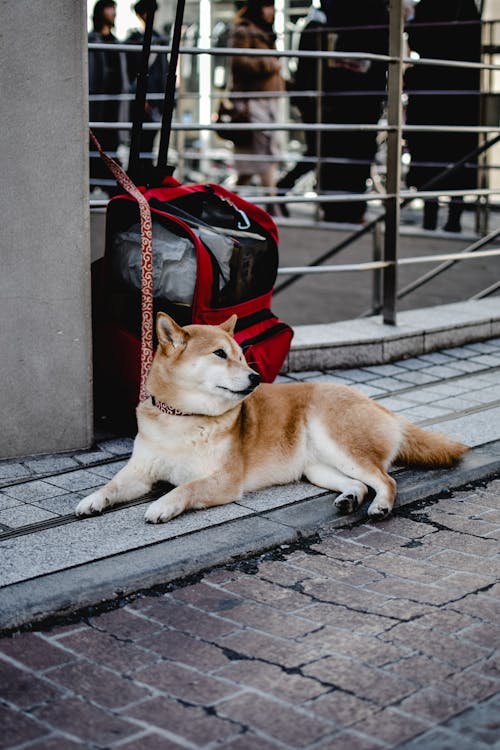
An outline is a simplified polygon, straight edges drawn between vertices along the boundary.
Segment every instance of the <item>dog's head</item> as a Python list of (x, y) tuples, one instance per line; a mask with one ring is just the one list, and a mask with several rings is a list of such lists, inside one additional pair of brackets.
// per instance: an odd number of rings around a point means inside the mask
[(260, 383), (260, 375), (250, 368), (246, 362), (241, 349), (233, 337), (237, 316), (233, 316), (220, 325), (189, 325), (181, 328), (170, 316), (160, 312), (157, 317), (156, 326), (158, 338), (158, 347), (148, 380), (148, 389), (158, 399), (164, 401), (183, 411), (211, 415), (222, 414), (250, 395)]

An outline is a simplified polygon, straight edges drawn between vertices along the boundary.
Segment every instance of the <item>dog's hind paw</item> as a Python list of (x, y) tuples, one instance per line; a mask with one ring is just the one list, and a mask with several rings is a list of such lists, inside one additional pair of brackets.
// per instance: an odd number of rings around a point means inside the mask
[(374, 520), (379, 520), (384, 518), (388, 516), (391, 512), (392, 508), (387, 503), (380, 501), (374, 500), (370, 505), (367, 512), (369, 517)]
[(79, 502), (75, 510), (75, 514), (78, 516), (83, 516), (96, 514), (102, 512), (108, 503), (106, 496), (99, 491), (96, 491)]
[(360, 505), (360, 501), (358, 495), (354, 492), (347, 492), (341, 494), (335, 499), (334, 504), (339, 513), (344, 514), (349, 514), (357, 510)]

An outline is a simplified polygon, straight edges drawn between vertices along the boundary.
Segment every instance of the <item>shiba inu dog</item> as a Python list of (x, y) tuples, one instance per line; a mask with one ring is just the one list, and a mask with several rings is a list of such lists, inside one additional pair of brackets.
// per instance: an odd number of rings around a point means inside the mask
[(392, 510), (396, 493), (396, 482), (387, 472), (392, 463), (438, 468), (452, 466), (469, 448), (438, 434), (424, 431), (352, 388), (344, 385), (307, 383), (285, 384), (260, 384), (260, 376), (250, 368), (233, 336), (236, 315), (219, 326), (193, 325), (180, 327), (167, 314), (159, 313), (157, 319), (158, 348), (147, 382), (150, 397), (137, 407), (138, 432), (130, 460), (109, 483), (81, 501), (76, 508), (76, 514), (82, 516), (100, 512), (107, 507), (135, 499), (147, 493), (157, 481), (164, 480), (176, 486), (148, 507), (145, 517), (151, 523), (165, 522), (189, 509), (200, 509), (237, 501), (244, 492), (296, 481), (304, 477), (313, 484), (340, 493), (333, 503), (341, 513), (353, 512), (364, 501), (370, 487), (375, 495), (368, 509), (369, 516), (382, 517)]

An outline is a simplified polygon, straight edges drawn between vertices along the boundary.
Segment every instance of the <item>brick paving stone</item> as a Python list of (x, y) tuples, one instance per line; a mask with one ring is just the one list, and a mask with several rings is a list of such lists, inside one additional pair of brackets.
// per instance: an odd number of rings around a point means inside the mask
[(212, 713), (208, 713), (199, 707), (184, 705), (171, 699), (161, 696), (146, 701), (126, 710), (129, 722), (135, 721), (136, 727), (145, 727), (151, 730), (158, 729), (167, 731), (172, 741), (177, 741), (185, 747), (187, 743), (191, 743), (197, 747), (203, 747), (211, 742), (221, 742), (242, 732), (243, 727), (237, 723), (219, 717)]
[(236, 596), (226, 589), (220, 589), (203, 583), (199, 583), (176, 590), (173, 595), (175, 599), (182, 602), (213, 613), (222, 613), (242, 603), (242, 596)]
[(495, 625), (484, 623), (480, 625), (474, 625), (466, 630), (462, 630), (460, 634), (461, 638), (467, 641), (471, 641), (485, 648), (500, 648), (500, 628)]
[(339, 689), (335, 689), (327, 693), (308, 703), (307, 707), (309, 711), (319, 716), (337, 723), (342, 726), (347, 727), (358, 722), (367, 717), (380, 712), (380, 706), (373, 702), (358, 697), (352, 694)]
[(294, 705), (303, 703), (324, 694), (329, 688), (317, 681), (298, 674), (291, 674), (276, 666), (257, 661), (246, 661), (233, 661), (225, 668), (217, 673), (218, 677), (225, 679), (243, 686), (250, 686), (262, 693), (267, 693), (276, 698)]
[(154, 652), (171, 661), (177, 661), (182, 664), (195, 667), (206, 674), (227, 665), (228, 659), (223, 650), (219, 647), (174, 630), (165, 631), (143, 638), (140, 642), (141, 647)]
[(295, 637), (307, 634), (318, 626), (316, 622), (292, 614), (274, 610), (272, 607), (251, 602), (234, 608), (227, 614), (227, 618), (269, 634), (279, 636), (286, 632), (289, 637)]
[(227, 649), (243, 658), (260, 659), (288, 668), (295, 668), (307, 663), (314, 659), (319, 657), (318, 649), (300, 644), (294, 641), (276, 637), (249, 630), (241, 630), (216, 641), (222, 648)]
[(237, 591), (240, 597), (250, 598), (265, 604), (270, 604), (286, 612), (290, 612), (304, 606), (310, 602), (300, 593), (258, 578), (257, 577), (248, 575), (234, 583), (228, 584), (223, 591)]
[(301, 562), (301, 567), (307, 570), (328, 577), (329, 580), (344, 581), (354, 586), (376, 581), (382, 580), (384, 576), (373, 569), (375, 560), (371, 558), (365, 564), (353, 563), (349, 561), (337, 561), (324, 556), (307, 556)]
[(418, 618), (417, 623), (419, 627), (434, 629), (442, 632), (451, 634), (477, 623), (477, 619), (463, 613), (457, 612), (452, 609), (445, 608), (443, 609), (437, 609)]
[(40, 725), (28, 716), (6, 707), (0, 705), (0, 750), (9, 750), (16, 745), (21, 745), (41, 737), (48, 734), (49, 730)]
[(51, 670), (49, 674), (51, 681), (70, 690), (77, 685), (78, 693), (84, 700), (93, 702), (105, 708), (119, 708), (140, 700), (150, 697), (150, 691), (133, 683), (129, 680), (104, 669), (98, 665), (85, 662), (79, 662)]
[[(450, 675), (442, 683), (439, 687), (450, 693), (462, 696), (473, 702), (483, 701), (487, 698), (500, 692), (500, 685), (496, 680), (485, 678), (471, 669), (466, 671)], [(476, 670), (481, 667), (475, 667)]]
[(491, 750), (491, 747), (476, 741), (472, 742), (463, 737), (459, 737), (457, 734), (446, 731), (442, 729), (433, 729), (414, 739), (397, 746), (397, 750)]
[(352, 725), (352, 729), (357, 730), (391, 746), (415, 737), (421, 734), (429, 728), (429, 723), (420, 719), (403, 714), (396, 709), (387, 708), (378, 713), (367, 718), (357, 724)]
[(468, 573), (461, 572), (453, 574), (442, 579), (441, 585), (446, 586), (452, 591), (455, 592), (456, 598), (475, 591), (486, 588), (497, 580), (495, 575), (487, 576), (480, 576)]
[(0, 651), (8, 657), (17, 661), (33, 670), (42, 671), (55, 666), (59, 666), (74, 660), (74, 656), (68, 653), (64, 650), (50, 643), (39, 634), (29, 633), (17, 634), (10, 638), (0, 639)]
[(397, 580), (388, 578), (383, 581), (368, 585), (371, 591), (389, 595), (395, 597), (408, 598), (416, 602), (434, 604), (434, 605), (443, 604), (451, 601), (457, 597), (456, 592), (450, 590), (443, 586), (429, 585), (411, 581)]
[(130, 736), (136, 732), (136, 727), (131, 723), (111, 713), (76, 698), (63, 698), (58, 702), (34, 709), (33, 715), (41, 721), (57, 730), (78, 737), (84, 742), (92, 742), (102, 747)]
[(262, 737), (250, 732), (246, 732), (245, 734), (217, 746), (224, 750), (277, 750), (277, 746), (273, 741), (272, 743), (265, 740)]
[(465, 668), (478, 661), (487, 657), (491, 651), (455, 637), (435, 631), (429, 631), (410, 622), (396, 625), (390, 632), (380, 634), (380, 639), (387, 640), (393, 644), (407, 645), (422, 653), (439, 659), (448, 663), (457, 668)]
[(125, 640), (121, 641), (114, 637), (90, 628), (67, 636), (60, 643), (68, 650), (67, 659), (71, 653), (78, 657), (83, 656), (119, 673), (126, 674), (142, 667), (146, 664), (158, 661), (158, 656), (150, 652), (146, 652)]
[(463, 612), (486, 622), (497, 623), (500, 619), (500, 601), (490, 597), (479, 594), (470, 594), (453, 603), (453, 609), (460, 612)]
[(451, 720), (447, 724), (447, 729), (454, 731), (473, 742), (484, 742), (486, 745), (498, 747), (500, 736), (500, 703), (497, 696), (490, 701), (478, 705), (466, 711), (459, 716)]
[(174, 601), (170, 596), (158, 598), (148, 597), (135, 602), (129, 606), (135, 608), (144, 616), (149, 618), (153, 623), (166, 625), (185, 633), (210, 639), (225, 635), (235, 630), (235, 625), (229, 621), (213, 616), (202, 610), (187, 606)]
[(292, 748), (303, 748), (313, 744), (327, 735), (333, 733), (333, 724), (289, 707), (278, 701), (267, 701), (259, 695), (247, 692), (218, 704), (217, 709), (218, 715), (226, 717), (243, 725), (262, 732)]
[(380, 743), (373, 738), (368, 738), (348, 730), (326, 740), (317, 746), (317, 750), (377, 750), (377, 748), (386, 748), (388, 745)]
[(145, 685), (151, 686), (168, 695), (189, 703), (208, 706), (239, 691), (239, 688), (226, 683), (213, 676), (208, 677), (195, 669), (171, 662), (163, 662), (156, 665), (147, 667), (143, 670), (135, 672), (134, 679)]
[(330, 656), (303, 667), (303, 674), (320, 680), (324, 683), (352, 693), (358, 697), (367, 699), (381, 706), (399, 701), (415, 691), (415, 686), (407, 680), (401, 679), (379, 670), (340, 656)]
[(305, 617), (306, 616), (316, 623), (316, 628), (321, 624), (328, 624), (345, 630), (349, 632), (354, 632), (363, 635), (376, 635), (390, 628), (395, 624), (393, 618), (352, 610), (342, 605), (322, 604), (315, 604), (302, 611)]
[(135, 642), (154, 633), (158, 633), (161, 629), (161, 625), (147, 618), (135, 613), (135, 611), (129, 608), (121, 608), (113, 611), (102, 613), (97, 617), (89, 618), (89, 624), (95, 629), (110, 634), (121, 639), (125, 639)]
[(120, 750), (161, 750), (181, 750), (187, 746), (185, 746), (166, 738), (164, 734), (150, 732), (140, 737), (131, 740), (131, 741), (120, 744)]
[(21, 669), (6, 661), (0, 658), (0, 701), (6, 701), (22, 709), (30, 709), (38, 705), (54, 700), (58, 697), (58, 691), (48, 682), (38, 678), (30, 671), (26, 669)]
[(302, 643), (312, 645), (324, 653), (347, 654), (352, 658), (373, 666), (380, 666), (404, 657), (409, 650), (404, 647), (398, 647), (390, 645), (382, 640), (327, 626), (320, 629), (301, 639)]
[(28, 745), (29, 750), (81, 750), (85, 746), (80, 743), (70, 740), (66, 737), (51, 736), (35, 742)]
[(399, 676), (412, 682), (421, 687), (427, 686), (435, 682), (441, 682), (451, 675), (455, 673), (455, 667), (436, 658), (419, 653), (407, 657), (392, 664), (386, 665), (385, 670), (390, 673)]
[(454, 696), (447, 694), (436, 688), (425, 688), (403, 700), (399, 706), (400, 710), (413, 716), (425, 719), (431, 722), (442, 722), (457, 714), (461, 713), (470, 704), (468, 699), (464, 697)]

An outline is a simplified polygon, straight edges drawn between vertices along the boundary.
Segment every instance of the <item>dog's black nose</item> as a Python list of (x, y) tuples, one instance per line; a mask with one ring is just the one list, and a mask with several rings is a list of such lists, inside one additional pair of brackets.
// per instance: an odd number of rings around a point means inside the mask
[(249, 374), (249, 378), (251, 386), (255, 388), (256, 387), (258, 386), (261, 381), (261, 376), (257, 373), (253, 372)]

